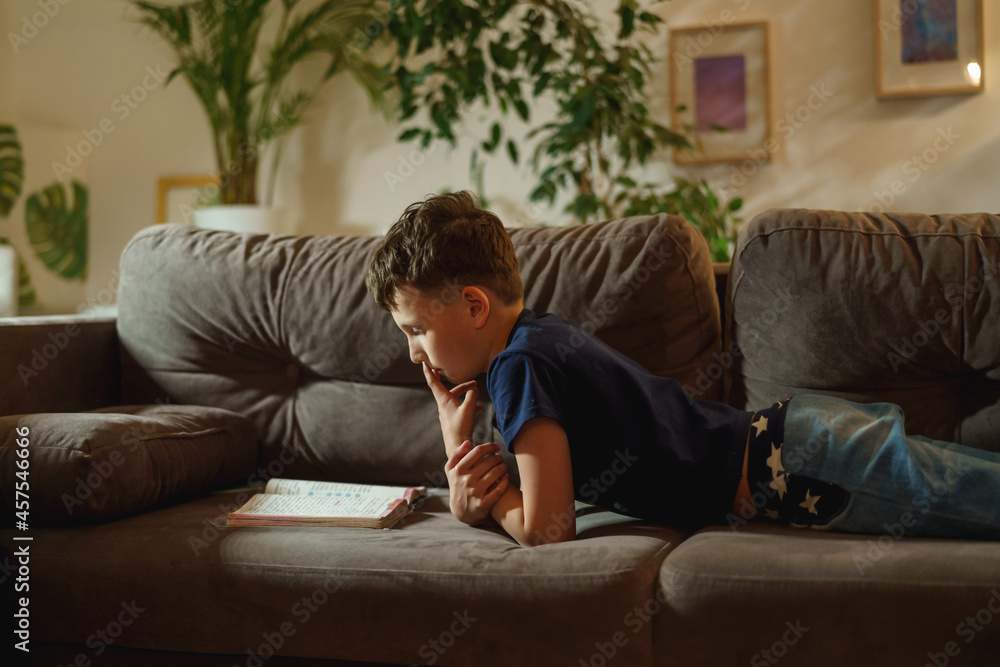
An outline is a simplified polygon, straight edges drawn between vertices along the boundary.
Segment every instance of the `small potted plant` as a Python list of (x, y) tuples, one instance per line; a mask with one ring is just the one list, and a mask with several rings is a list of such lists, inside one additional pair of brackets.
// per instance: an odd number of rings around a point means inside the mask
[[(282, 215), (267, 209), (272, 203), (274, 174), (281, 156), (280, 143), (273, 151), (271, 181), (262, 193), (258, 179), (263, 149), (268, 143), (282, 137), (302, 123), (304, 114), (324, 83), (340, 71), (346, 71), (364, 87), (373, 101), (384, 109), (382, 70), (362, 55), (369, 25), (375, 20), (369, 0), (327, 0), (318, 3), (295, 0), (196, 0), (171, 4), (132, 0), (140, 23), (152, 29), (172, 50), (176, 61), (167, 81), (179, 75), (187, 81), (206, 112), (212, 132), (219, 185), (218, 206), (203, 210), (195, 223), (218, 228), (258, 231), (291, 231), (255, 220)], [(293, 86), (291, 74), (305, 62), (316, 57), (326, 58), (327, 65), (317, 81), (305, 86)], [(262, 27), (270, 19), (279, 21), (273, 41), (265, 44)], [(234, 211), (237, 222), (230, 221)]]

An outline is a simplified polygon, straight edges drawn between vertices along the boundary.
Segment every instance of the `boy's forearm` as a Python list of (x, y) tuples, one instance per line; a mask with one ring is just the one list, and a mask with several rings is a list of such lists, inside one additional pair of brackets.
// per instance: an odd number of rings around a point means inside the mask
[(491, 513), (492, 518), (512, 537), (522, 546), (533, 546), (537, 543), (533, 536), (527, 535), (524, 518), (523, 496), (519, 489), (511, 485), (492, 508)]

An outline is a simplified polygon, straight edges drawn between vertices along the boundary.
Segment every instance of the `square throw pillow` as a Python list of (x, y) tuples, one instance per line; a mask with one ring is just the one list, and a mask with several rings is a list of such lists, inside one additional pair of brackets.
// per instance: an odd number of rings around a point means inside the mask
[(77, 413), (28, 414), (0, 417), (0, 492), (6, 505), (18, 512), (26, 507), (31, 521), (65, 522), (109, 519), (141, 511), (165, 500), (210, 491), (248, 478), (257, 468), (257, 431), (251, 420), (225, 409), (182, 405), (135, 405), (118, 406)]

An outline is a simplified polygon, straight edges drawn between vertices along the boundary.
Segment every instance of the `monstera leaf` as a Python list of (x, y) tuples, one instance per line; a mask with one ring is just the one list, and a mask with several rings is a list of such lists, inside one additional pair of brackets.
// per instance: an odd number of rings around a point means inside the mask
[[(34, 306), (37, 301), (37, 296), (31, 281), (26, 264), (22, 260), (19, 252), (14, 248), (18, 264), (19, 286), (19, 307), (26, 307)], [(7, 239), (0, 237), (0, 245), (11, 245)]]
[(87, 211), (88, 195), (86, 187), (77, 181), (72, 181), (74, 197), (72, 210), (68, 205), (65, 187), (61, 182), (57, 182), (29, 196), (25, 205), (25, 216), (28, 238), (38, 258), (49, 268), (65, 279), (86, 279), (88, 219)]
[(0, 125), (0, 217), (6, 217), (9, 213), (21, 191), (24, 175), (24, 164), (21, 147), (15, 129), (8, 125)]

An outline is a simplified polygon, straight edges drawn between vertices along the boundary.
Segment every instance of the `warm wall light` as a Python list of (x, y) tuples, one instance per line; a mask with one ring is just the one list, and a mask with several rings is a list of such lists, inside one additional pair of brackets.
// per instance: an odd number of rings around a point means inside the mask
[(970, 80), (973, 85), (978, 86), (980, 82), (981, 78), (981, 69), (980, 65), (976, 62), (970, 62), (967, 66), (967, 70)]

